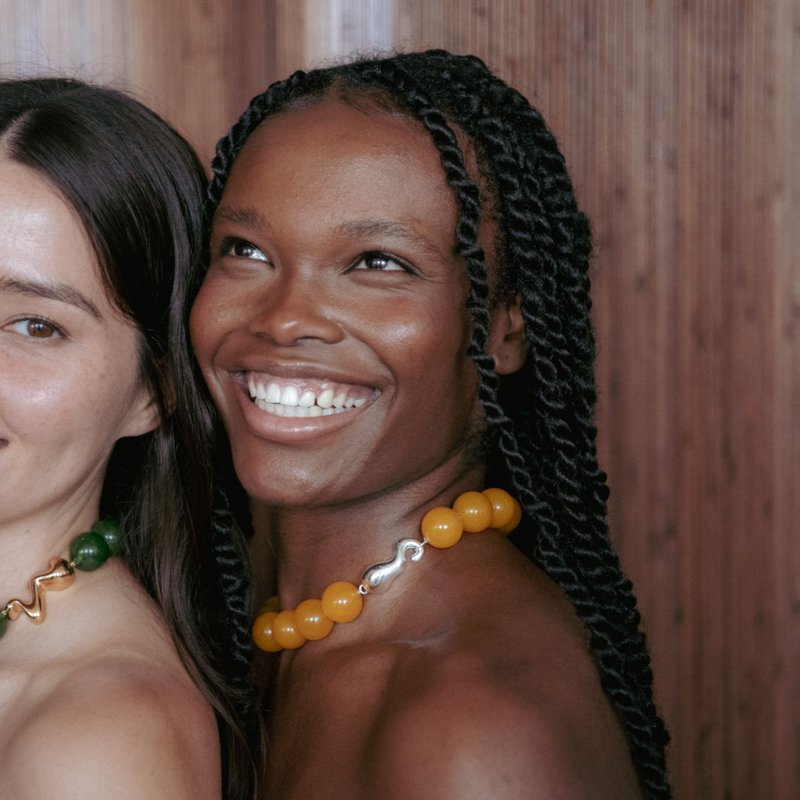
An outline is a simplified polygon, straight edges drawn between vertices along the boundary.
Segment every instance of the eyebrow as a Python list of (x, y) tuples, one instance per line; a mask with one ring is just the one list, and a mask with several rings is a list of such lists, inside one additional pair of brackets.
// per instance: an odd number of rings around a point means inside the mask
[(393, 237), (407, 240), (422, 247), (428, 254), (438, 258), (442, 256), (441, 251), (434, 242), (411, 226), (395, 221), (364, 219), (344, 222), (337, 226), (336, 231), (341, 234), (354, 238), (365, 237)]
[(226, 205), (218, 207), (215, 213), (215, 218), (244, 226), (249, 228), (268, 229), (270, 226), (265, 216), (254, 209), (245, 208), (237, 206)]
[(97, 319), (103, 318), (96, 306), (77, 290), (67, 285), (55, 282), (26, 280), (15, 278), (0, 278), (0, 290), (33, 297), (39, 297), (59, 301), (82, 309)]
[[(442, 252), (434, 242), (411, 226), (397, 221), (369, 219), (345, 221), (335, 228), (335, 232), (350, 238), (393, 237), (407, 240), (422, 247), (431, 257), (442, 258)], [(265, 215), (254, 209), (231, 205), (219, 206), (214, 217), (252, 229), (269, 230), (271, 226)]]

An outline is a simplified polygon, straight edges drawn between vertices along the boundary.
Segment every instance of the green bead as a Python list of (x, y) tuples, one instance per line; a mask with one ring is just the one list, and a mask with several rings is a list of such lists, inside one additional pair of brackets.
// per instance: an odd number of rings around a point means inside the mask
[(70, 557), (76, 568), (85, 571), (93, 571), (102, 566), (110, 556), (109, 546), (102, 535), (93, 531), (89, 531), (78, 535), (73, 541), (70, 548)]
[(107, 517), (98, 521), (92, 526), (91, 531), (100, 534), (105, 540), (108, 545), (111, 557), (116, 556), (120, 553), (122, 547), (122, 541), (119, 521), (111, 517)]
[(6, 628), (7, 618), (4, 613), (0, 613), (0, 638), (2, 638), (5, 632)]

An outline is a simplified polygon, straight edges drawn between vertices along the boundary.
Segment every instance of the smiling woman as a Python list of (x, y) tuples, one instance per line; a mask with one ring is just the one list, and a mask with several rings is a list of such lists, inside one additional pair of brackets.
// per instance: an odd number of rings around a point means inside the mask
[[(172, 310), (174, 276), (184, 274), (200, 251), (202, 169), (188, 144), (159, 118), (127, 96), (67, 79), (0, 82), (0, 554), (0, 637), (0, 797), (22, 800), (58, 797), (200, 798), (245, 797), (252, 793), (253, 767), (246, 740), (250, 708), (240, 669), (224, 658), (226, 635), (208, 635), (225, 603), (212, 558), (213, 525), (190, 525), (188, 509), (210, 491), (208, 478), (185, 463), (186, 442), (194, 439), (192, 405), (178, 392), (166, 346), (169, 328), (183, 325), (183, 309)], [(196, 576), (206, 579), (201, 597)], [(197, 545), (203, 535), (208, 557)]]
[(270, 746), (263, 798), (614, 798), (669, 798), (664, 766), (666, 734), (653, 705), (649, 662), (631, 589), (608, 540), (605, 478), (595, 458), (593, 356), (587, 272), (591, 241), (555, 142), (536, 110), (474, 58), (433, 51), (295, 74), (259, 95), (218, 147), (210, 193), (210, 261), (191, 314), (192, 337), (199, 362), (230, 439), (235, 469), (249, 496), (254, 519), (253, 562), (262, 606), (252, 630), (260, 649), (277, 654), (262, 672)]

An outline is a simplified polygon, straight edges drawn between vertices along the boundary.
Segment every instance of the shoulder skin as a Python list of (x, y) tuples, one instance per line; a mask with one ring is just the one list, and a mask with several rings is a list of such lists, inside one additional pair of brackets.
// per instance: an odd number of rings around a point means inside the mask
[(217, 800), (221, 797), (218, 740), (214, 716), (197, 689), (188, 681), (171, 676), (136, 659), (121, 657), (107, 659), (73, 670), (34, 707), (11, 741), (5, 760), (9, 768), (2, 777), (6, 791), (1, 800), (48, 800), (56, 795), (63, 800), (111, 798), (118, 800), (151, 800), (158, 797), (173, 800)]
[(379, 796), (388, 800), (407, 800), (411, 798), (482, 800), (501, 797), (505, 800), (641, 800), (640, 790), (621, 730), (593, 708), (591, 700), (579, 692), (572, 699), (561, 697), (556, 703), (491, 678), (481, 670), (454, 664), (453, 681), (436, 680), (428, 689), (403, 699), (395, 696), (392, 710), (376, 728), (368, 751), (370, 782)]

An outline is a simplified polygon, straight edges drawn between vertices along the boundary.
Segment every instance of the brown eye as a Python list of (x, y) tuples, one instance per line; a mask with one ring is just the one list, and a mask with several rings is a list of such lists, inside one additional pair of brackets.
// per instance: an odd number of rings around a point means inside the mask
[(12, 324), (9, 328), (14, 332), (29, 338), (45, 339), (49, 339), (63, 336), (63, 332), (57, 326), (42, 319), (32, 318), (20, 320)]
[(54, 326), (46, 322), (39, 320), (29, 320), (27, 326), (28, 335), (35, 338), (50, 338), (56, 334), (56, 330)]
[(350, 269), (355, 270), (365, 270), (387, 272), (403, 271), (408, 272), (409, 270), (392, 256), (382, 252), (368, 252), (359, 257), (359, 258)]
[(230, 243), (228, 252), (232, 255), (243, 258), (259, 260), (265, 262), (269, 260), (259, 248), (252, 244), (244, 240), (237, 240)]

